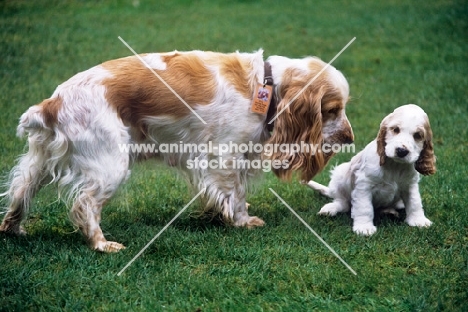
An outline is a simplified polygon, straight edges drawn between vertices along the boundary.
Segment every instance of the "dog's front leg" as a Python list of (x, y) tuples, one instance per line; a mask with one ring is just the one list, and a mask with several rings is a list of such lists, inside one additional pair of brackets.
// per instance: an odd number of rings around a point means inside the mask
[[(234, 192), (228, 197), (225, 200), (225, 210), (230, 209), (233, 213), (233, 222), (234, 226), (252, 228), (258, 226), (262, 226), (266, 223), (263, 220), (255, 216), (249, 216), (248, 211), (248, 206), (250, 206), (246, 201), (246, 193), (245, 184), (241, 183), (241, 179), (238, 179), (234, 187)], [(227, 204), (230, 208), (226, 207)], [(239, 175), (236, 176), (239, 177)]]
[(264, 225), (264, 221), (255, 216), (249, 216), (247, 211), (248, 205), (246, 202), (246, 192), (247, 182), (246, 178), (248, 175), (245, 171), (249, 169), (241, 169), (235, 161), (241, 159), (242, 161), (242, 155), (233, 155), (228, 154), (221, 156), (211, 155), (205, 159), (213, 164), (218, 164), (219, 167), (214, 166), (210, 166), (204, 170), (192, 170), (192, 179), (200, 187), (207, 188), (204, 196), (205, 206), (205, 211), (210, 214), (220, 214), (225, 222), (234, 226), (251, 228)]
[(402, 192), (402, 198), (405, 205), (406, 211), (406, 217), (405, 221), (408, 225), (413, 226), (424, 227), (428, 227), (433, 223), (425, 217), (421, 197), (419, 191), (419, 187), (417, 183), (413, 183), (415, 184), (411, 184), (407, 192)]
[(372, 201), (372, 190), (367, 187), (357, 184), (355, 189), (351, 192), (351, 216), (353, 219), (353, 230), (356, 234), (361, 235), (369, 236), (374, 234), (377, 230), (373, 223), (374, 215), (374, 211)]

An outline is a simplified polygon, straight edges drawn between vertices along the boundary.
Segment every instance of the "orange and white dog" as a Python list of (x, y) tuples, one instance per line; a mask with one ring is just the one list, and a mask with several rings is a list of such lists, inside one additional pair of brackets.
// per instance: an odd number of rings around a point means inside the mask
[[(18, 136), (28, 135), (29, 149), (10, 173), (9, 189), (5, 194), (9, 207), (0, 227), (0, 231), (25, 234), (20, 222), (25, 219), (31, 200), (44, 183), (55, 183), (71, 202), (71, 219), (87, 238), (92, 248), (103, 252), (114, 252), (124, 248), (121, 243), (106, 241), (100, 227), (101, 211), (103, 206), (127, 177), (132, 160), (145, 157), (122, 151), (119, 146), (132, 143), (197, 143), (256, 143), (287, 144), (304, 142), (312, 144), (335, 144), (353, 141), (353, 133), (345, 113), (345, 106), (349, 98), (349, 86), (343, 75), (331, 65), (324, 70), (326, 64), (317, 58), (292, 59), (273, 55), (264, 63), (262, 50), (252, 53), (234, 53), (228, 54), (200, 51), (142, 54), (140, 59), (134, 56), (109, 61), (77, 74), (59, 86), (50, 98), (30, 108), (22, 115), (18, 128)], [(238, 226), (254, 227), (265, 224), (260, 218), (248, 215), (246, 207), (246, 183), (256, 170), (232, 167), (234, 159), (259, 159), (267, 156), (256, 153), (233, 152), (222, 156), (228, 163), (227, 168), (186, 168), (187, 160), (210, 160), (220, 156), (214, 153), (193, 152), (159, 154), (169, 164), (187, 172), (192, 186), (206, 192), (202, 196), (207, 210), (221, 215), (226, 222)], [(278, 151), (268, 156), (270, 160), (288, 161), (289, 166), (275, 169), (275, 174), (282, 179), (289, 179), (292, 171), (302, 171), (301, 179), (308, 180), (323, 168), (332, 154), (323, 153)], [(256, 86), (266, 79), (272, 82), (275, 102), (270, 105), (268, 117), (250, 111)], [(268, 129), (268, 121), (284, 109), (275, 121), (272, 135)], [(314, 78), (313, 83), (300, 92)], [(167, 85), (153, 74), (158, 74)]]

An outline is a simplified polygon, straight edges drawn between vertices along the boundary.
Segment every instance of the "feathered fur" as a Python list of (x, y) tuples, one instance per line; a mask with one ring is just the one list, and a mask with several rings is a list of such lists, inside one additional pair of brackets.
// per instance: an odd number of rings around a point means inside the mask
[[(160, 156), (168, 165), (177, 167), (186, 172), (192, 185), (199, 190), (206, 189), (202, 198), (207, 211), (221, 215), (226, 222), (238, 226), (254, 227), (265, 224), (260, 218), (248, 215), (245, 202), (247, 182), (261, 169), (234, 168), (235, 160), (261, 160), (262, 154), (233, 151), (222, 155), (201, 151), (156, 153), (122, 150), (121, 146), (133, 143), (162, 145), (182, 142), (194, 144), (261, 143), (291, 144), (302, 140), (307, 143), (330, 143), (349, 142), (353, 140), (352, 130), (345, 114), (345, 106), (348, 100), (349, 87), (342, 74), (330, 65), (303, 93), (298, 93), (326, 64), (316, 58), (292, 59), (276, 56), (269, 58), (279, 104), (277, 109), (287, 108), (277, 119), (272, 137), (267, 130), (265, 116), (251, 112), (250, 107), (256, 85), (263, 82), (264, 74), (263, 50), (253, 53), (232, 53), (228, 54), (198, 51), (142, 54), (143, 63), (135, 56), (109, 61), (78, 74), (59, 86), (50, 98), (26, 111), (21, 118), (18, 128), (18, 135), (28, 135), (28, 152), (22, 156), (11, 172), (8, 192), (4, 193), (8, 202), (8, 209), (0, 230), (24, 234), (21, 223), (26, 216), (31, 199), (44, 183), (57, 183), (60, 191), (70, 203), (72, 220), (90, 242), (92, 248), (100, 251), (113, 252), (123, 248), (123, 244), (106, 241), (99, 225), (103, 206), (130, 174), (129, 167), (133, 160)], [(275, 171), (280, 178), (289, 179), (292, 171), (301, 170), (303, 178), (310, 178), (322, 169), (331, 155), (300, 153), (272, 154), (271, 159), (289, 160), (291, 166)], [(188, 161), (216, 161), (222, 159), (226, 168), (189, 168)], [(184, 100), (184, 103), (165, 86), (163, 80)], [(163, 81), (156, 77), (147, 66), (154, 70)], [(207, 122), (202, 124), (197, 115)]]

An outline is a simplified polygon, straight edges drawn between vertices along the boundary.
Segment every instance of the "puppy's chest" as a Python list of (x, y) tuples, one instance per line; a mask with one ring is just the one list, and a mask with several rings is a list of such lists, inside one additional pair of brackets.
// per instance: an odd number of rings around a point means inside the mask
[(378, 207), (384, 207), (389, 206), (397, 202), (401, 198), (400, 194), (401, 190), (397, 183), (393, 182), (385, 183), (383, 182), (376, 185), (375, 186), (372, 191), (372, 198), (373, 206), (377, 208)]
[(401, 193), (409, 188), (410, 181), (408, 177), (404, 178), (400, 177), (400, 178), (393, 176), (385, 176), (378, 181), (374, 181), (375, 183), (372, 189), (373, 206), (377, 208), (378, 207), (385, 207), (390, 206), (394, 204), (401, 199)]

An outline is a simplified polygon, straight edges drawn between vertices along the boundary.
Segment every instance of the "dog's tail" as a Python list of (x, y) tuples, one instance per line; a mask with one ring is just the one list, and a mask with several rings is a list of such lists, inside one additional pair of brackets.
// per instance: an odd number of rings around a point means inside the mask
[(321, 184), (311, 180), (307, 184), (309, 187), (321, 193), (323, 195), (332, 198), (330, 191), (330, 188)]
[(17, 136), (22, 137), (27, 133), (36, 133), (39, 131), (46, 131), (53, 132), (53, 126), (56, 122), (58, 117), (58, 113), (62, 105), (62, 101), (60, 97), (52, 97), (54, 98), (47, 99), (37, 105), (31, 107), (21, 116), (18, 128), (17, 129)]
[(17, 130), (17, 136), (21, 138), (27, 135), (28, 139), (28, 152), (20, 157), (18, 163), (12, 171), (12, 175), (9, 182), (16, 177), (21, 180), (19, 177), (25, 178), (24, 185), (39, 183), (47, 174), (51, 177), (52, 181), (56, 181), (60, 178), (61, 172), (60, 162), (68, 151), (68, 140), (64, 133), (57, 127), (58, 121), (58, 113), (62, 105), (62, 100), (58, 97), (52, 97), (37, 105), (31, 107), (21, 116)]
[(17, 131), (18, 138), (24, 137), (27, 133), (29, 151), (20, 158), (28, 162), (21, 165), (23, 168), (34, 167), (40, 172), (45, 175), (49, 174), (53, 182), (59, 180), (63, 169), (60, 164), (68, 150), (68, 140), (65, 134), (57, 127), (58, 121), (58, 113), (62, 106), (62, 99), (59, 97), (52, 97), (37, 105), (31, 107), (21, 116)]

